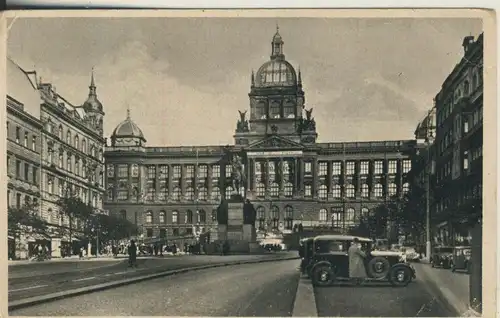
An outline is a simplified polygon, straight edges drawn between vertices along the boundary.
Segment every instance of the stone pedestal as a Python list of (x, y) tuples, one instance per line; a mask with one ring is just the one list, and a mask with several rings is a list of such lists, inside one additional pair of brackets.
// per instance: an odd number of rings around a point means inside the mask
[(217, 240), (224, 241), (228, 239), (227, 236), (227, 225), (223, 224), (218, 224), (217, 231)]
[(256, 241), (256, 231), (254, 226), (250, 224), (244, 224), (243, 227), (243, 240), (247, 241), (251, 243), (257, 242)]

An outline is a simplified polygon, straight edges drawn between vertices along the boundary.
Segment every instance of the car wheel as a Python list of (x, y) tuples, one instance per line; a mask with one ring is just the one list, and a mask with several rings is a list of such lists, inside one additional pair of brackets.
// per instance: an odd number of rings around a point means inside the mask
[(374, 258), (370, 260), (367, 266), (368, 268), (368, 273), (370, 277), (377, 278), (382, 278), (386, 277), (389, 273), (390, 269), (390, 264), (388, 260), (386, 258), (382, 257), (374, 257)]
[(314, 286), (320, 286), (322, 287), (332, 285), (335, 279), (335, 273), (331, 267), (327, 265), (321, 265), (319, 266), (314, 268), (313, 270), (312, 277), (312, 281)]
[(397, 266), (392, 268), (391, 269), (389, 275), (389, 280), (392, 285), (396, 287), (404, 287), (408, 285), (412, 280), (413, 273), (412, 272), (410, 268), (401, 266)]

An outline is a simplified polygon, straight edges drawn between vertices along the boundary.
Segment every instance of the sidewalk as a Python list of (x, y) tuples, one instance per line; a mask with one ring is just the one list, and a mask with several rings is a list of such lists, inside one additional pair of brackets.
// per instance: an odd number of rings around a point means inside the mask
[(481, 317), (480, 314), (469, 308), (469, 274), (458, 272), (453, 273), (450, 269), (433, 268), (424, 260), (419, 263), (412, 263), (416, 270), (417, 279), (423, 282), (439, 295), (462, 317)]
[(100, 257), (91, 256), (93, 257), (86, 257), (82, 259), (81, 260), (78, 256), (74, 256), (62, 258), (52, 258), (48, 260), (41, 261), (33, 260), (9, 260), (8, 262), (8, 266), (26, 265), (31, 264), (55, 263), (60, 262), (64, 262), (87, 261), (99, 261), (122, 260), (119, 258), (115, 258), (111, 256), (103, 255), (98, 256)]

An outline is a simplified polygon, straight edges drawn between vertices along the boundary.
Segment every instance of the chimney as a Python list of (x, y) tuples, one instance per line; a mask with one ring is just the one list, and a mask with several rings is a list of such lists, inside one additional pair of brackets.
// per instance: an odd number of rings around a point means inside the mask
[(466, 36), (463, 41), (463, 43), (462, 45), (464, 49), (464, 53), (466, 53), (470, 47), (474, 42), (474, 36)]

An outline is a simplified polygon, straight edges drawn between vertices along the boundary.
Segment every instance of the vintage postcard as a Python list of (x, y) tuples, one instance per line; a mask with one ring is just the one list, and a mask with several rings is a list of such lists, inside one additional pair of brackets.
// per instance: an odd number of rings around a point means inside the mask
[(10, 12), (3, 14), (5, 94), (5, 158), (2, 191), (5, 212), (4, 289), (5, 313), (14, 316), (246, 316), (441, 317), (494, 315), (496, 303), (496, 200), (496, 29), (494, 13), (486, 10), (416, 10), (336, 10), (106, 11)]

